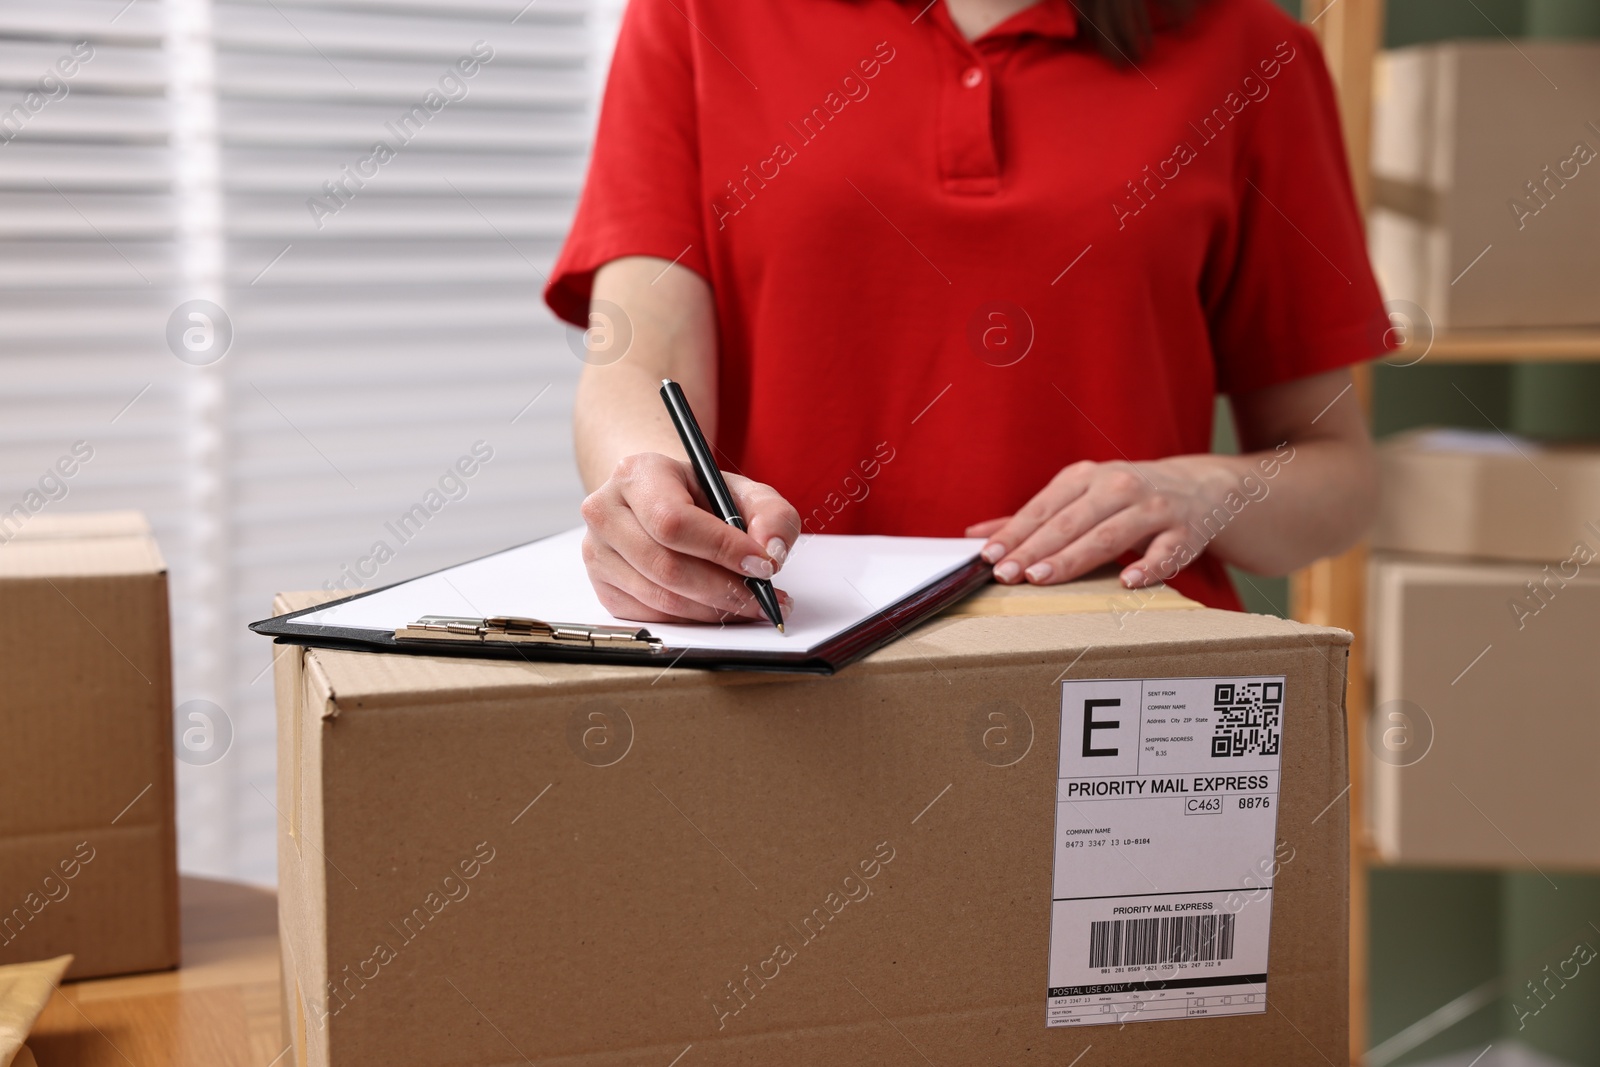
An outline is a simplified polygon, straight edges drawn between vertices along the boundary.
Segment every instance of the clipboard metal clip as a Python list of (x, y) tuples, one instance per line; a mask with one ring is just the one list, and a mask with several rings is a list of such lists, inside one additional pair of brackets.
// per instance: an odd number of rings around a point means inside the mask
[(524, 617), (498, 617), (478, 618), (428, 615), (394, 631), (395, 641), (434, 642), (464, 642), (484, 644), (527, 644), (659, 652), (663, 650), (663, 642), (643, 628), (548, 622)]

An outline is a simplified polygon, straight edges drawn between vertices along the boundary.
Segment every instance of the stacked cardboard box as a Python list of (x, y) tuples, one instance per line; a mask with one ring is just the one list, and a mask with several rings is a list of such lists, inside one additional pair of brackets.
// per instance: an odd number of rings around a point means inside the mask
[(1600, 824), (1559, 814), (1595, 810), (1600, 798), (1590, 764), (1600, 736), (1595, 694), (1600, 691), (1600, 660), (1593, 649), (1600, 619), (1600, 448), (1551, 448), (1503, 437), (1432, 431), (1396, 437), (1381, 448), (1384, 494), (1374, 540), (1371, 592), (1375, 700), (1368, 738), (1376, 761), (1372, 775), (1374, 835), (1381, 854), (1389, 861), (1437, 865), (1589, 868), (1600, 866)]
[[(1271, 618), (1205, 610), (1168, 592), (1138, 595), (1098, 581), (1071, 590), (1009, 590), (970, 602), (831, 678), (449, 659), (290, 648), (277, 660), (283, 997), (300, 1065), (584, 1062), (599, 1067), (686, 1064), (1067, 1064), (1092, 1044), (1097, 1061), (1238, 1065), (1322, 1064), (1343, 1056), (1347, 1024), (1347, 814), (1343, 691), (1348, 634)], [(278, 598), (279, 613), (320, 599), (299, 593)]]
[(142, 515), (121, 512), (90, 515), (35, 515), (9, 528), (0, 556), (0, 750), (0, 964), (74, 954), (70, 976), (78, 978), (173, 967), (179, 952), (168, 613), (165, 566)]
[(1493, 432), (1421, 429), (1387, 438), (1379, 452), (1381, 502), (1371, 541), (1373, 549), (1388, 552), (1427, 554), (1458, 559), (1481, 559), (1543, 563), (1567, 559), (1578, 542), (1600, 537), (1593, 525), (1600, 520), (1600, 447), (1589, 445), (1546, 445)]
[(1600, 325), (1600, 244), (1591, 238), (1600, 228), (1600, 121), (1591, 104), (1600, 94), (1600, 45), (1593, 42), (1482, 40), (1419, 45), (1385, 53), (1379, 62), (1374, 100), (1372, 254), (1386, 296), (1414, 306), (1400, 308), (1403, 317), (1444, 328)]

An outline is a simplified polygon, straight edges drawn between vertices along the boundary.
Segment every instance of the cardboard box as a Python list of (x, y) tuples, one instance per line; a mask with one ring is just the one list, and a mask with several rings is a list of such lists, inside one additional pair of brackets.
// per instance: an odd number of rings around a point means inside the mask
[(1600, 446), (1548, 446), (1491, 432), (1424, 430), (1395, 435), (1379, 445), (1381, 503), (1370, 543), (1377, 550), (1545, 563), (1567, 559), (1580, 544), (1600, 550)]
[(1600, 580), (1592, 563), (1545, 567), (1412, 559), (1378, 555), (1372, 561), (1371, 597), (1375, 699), (1371, 728), (1373, 832), (1380, 853), (1386, 861), (1430, 865), (1556, 869), (1600, 867), (1600, 822), (1590, 816), (1600, 804), (1592, 756), (1600, 745), (1600, 717), (1595, 714), (1595, 693), (1600, 690), (1600, 657), (1595, 656), (1595, 636), (1600, 633)]
[[(1135, 595), (1102, 580), (1067, 590), (1002, 590), (969, 602), (831, 678), (482, 661), (286, 648), (278, 658), (280, 901), (286, 1019), (302, 1066), (558, 1063), (593, 1065), (1069, 1064), (1092, 1043), (1096, 1063), (1319, 1065), (1343, 1056), (1347, 1044), (1348, 850), (1344, 684), (1348, 634), (1265, 617), (1203, 609), (1169, 591)], [(1196, 694), (1209, 721), (1214, 679), (1281, 678), (1286, 688), (1243, 754), (1214, 756), (1209, 732), (1177, 732), (1119, 712), (1167, 690)], [(1125, 971), (1107, 970), (1113, 906), (1190, 938), (1182, 972), (1167, 991), (1116, 988), (1178, 964), (1133, 968), (1157, 951), (1122, 925)], [(1257, 767), (1281, 738), (1281, 772), (1186, 776), (1183, 795), (1094, 799), (1141, 759), (1157, 774), (1180, 748), (1227, 772)], [(1205, 910), (1240, 943), (1194, 952)], [(1268, 980), (1224, 997), (1259, 950)], [(1095, 962), (1098, 986), (1054, 984)], [(1115, 879), (1113, 896), (1088, 901), (1084, 881)], [(1282, 782), (1270, 805), (1235, 793)], [(324, 599), (280, 595), (276, 613)], [(1249, 847), (1219, 846), (1231, 832)]]
[(1369, 241), (1376, 270), (1386, 296), (1419, 305), (1437, 328), (1491, 328), (1590, 325), (1600, 323), (1600, 245), (1591, 238), (1600, 228), (1600, 131), (1591, 103), (1600, 97), (1600, 44), (1582, 41), (1485, 39), (1414, 46), (1382, 53), (1376, 73), (1372, 149), (1374, 179)]
[(0, 546), (0, 732), (0, 944), (0, 965), (70, 953), (76, 956), (68, 977), (80, 978), (174, 967), (179, 959), (170, 653), (166, 569), (143, 517), (132, 511), (99, 514), (33, 515)]

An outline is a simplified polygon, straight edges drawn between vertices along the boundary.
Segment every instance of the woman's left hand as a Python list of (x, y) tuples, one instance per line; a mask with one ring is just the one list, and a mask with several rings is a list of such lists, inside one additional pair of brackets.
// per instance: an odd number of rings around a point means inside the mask
[(1073, 579), (1132, 550), (1142, 552), (1140, 560), (1122, 569), (1121, 580), (1132, 589), (1168, 580), (1205, 549), (1202, 521), (1216, 510), (1234, 482), (1230, 465), (1238, 458), (1192, 455), (1139, 463), (1081, 461), (1063, 469), (1015, 515), (980, 523), (966, 529), (967, 536), (989, 538), (982, 557), (995, 565), (995, 578), (1003, 583), (1055, 584)]
[(968, 527), (968, 536), (989, 538), (982, 554), (1002, 583), (1054, 584), (1071, 580), (1132, 550), (1142, 555), (1120, 573), (1124, 584), (1133, 589), (1169, 580), (1205, 551), (1245, 570), (1262, 575), (1282, 575), (1346, 548), (1360, 537), (1376, 511), (1377, 465), (1350, 369), (1341, 369), (1233, 395), (1230, 400), (1244, 455), (1188, 454), (1144, 462), (1079, 462), (1062, 470), (1016, 514)]

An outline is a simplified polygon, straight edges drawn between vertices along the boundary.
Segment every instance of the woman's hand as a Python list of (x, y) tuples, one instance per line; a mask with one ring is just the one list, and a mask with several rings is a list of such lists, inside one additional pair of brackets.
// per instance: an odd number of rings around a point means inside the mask
[(1015, 515), (970, 526), (966, 535), (989, 538), (982, 557), (995, 565), (995, 577), (1006, 585), (1022, 581), (1043, 585), (1069, 581), (1132, 550), (1142, 552), (1142, 558), (1121, 571), (1123, 583), (1133, 589), (1169, 579), (1204, 550), (1206, 518), (1216, 526), (1215, 509), (1223, 508), (1224, 524), (1228, 513), (1222, 503), (1235, 482), (1229, 467), (1238, 457), (1188, 456), (1142, 463), (1081, 461), (1062, 470)]
[(1169, 580), (1204, 552), (1263, 576), (1284, 574), (1347, 548), (1363, 534), (1376, 508), (1376, 463), (1350, 370), (1338, 370), (1233, 395), (1231, 401), (1243, 455), (1184, 455), (1146, 462), (1080, 462), (1066, 468), (1014, 515), (970, 526), (968, 535), (989, 538), (982, 554), (1003, 583), (1053, 584), (1075, 578), (1132, 550), (1142, 556), (1120, 572), (1123, 583), (1133, 589)]
[[(705, 508), (691, 468), (686, 462), (653, 452), (622, 458), (609, 478), (584, 500), (581, 511), (588, 527), (583, 543), (583, 558), (591, 581), (605, 609), (618, 618), (644, 622), (759, 620), (765, 617), (741, 577), (773, 578), (801, 530), (798, 512), (771, 487), (730, 473), (723, 475), (750, 532), (730, 527)], [(785, 615), (793, 602), (786, 592), (776, 590)]]
[[(594, 279), (594, 303), (630, 326), (631, 345), (622, 352), (594, 351), (580, 378), (574, 413), (575, 441), (584, 481), (593, 490), (580, 509), (588, 527), (582, 548), (586, 570), (603, 606), (617, 618), (643, 622), (755, 620), (765, 618), (742, 577), (772, 578), (801, 533), (798, 512), (772, 488), (734, 474), (723, 475), (750, 532), (731, 527), (709, 511), (658, 392), (662, 378), (676, 379), (689, 395), (703, 432), (714, 443), (718, 423), (715, 316), (710, 287), (701, 276), (659, 258), (634, 256), (614, 260), (599, 269)], [(778, 589), (779, 605), (786, 614), (793, 601)]]

